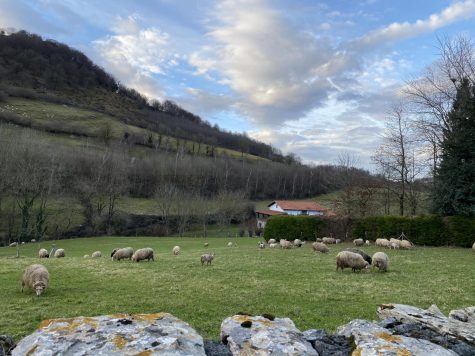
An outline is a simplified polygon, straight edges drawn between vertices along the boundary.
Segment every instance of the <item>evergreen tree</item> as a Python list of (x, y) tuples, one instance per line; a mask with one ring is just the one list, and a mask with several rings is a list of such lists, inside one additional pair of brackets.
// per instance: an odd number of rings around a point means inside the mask
[(456, 98), (451, 111), (448, 116), (448, 124), (443, 136), (441, 162), (436, 172), (435, 179), (435, 189), (433, 195), (434, 211), (442, 215), (454, 215), (475, 216), (475, 86), (465, 79), (458, 85)]

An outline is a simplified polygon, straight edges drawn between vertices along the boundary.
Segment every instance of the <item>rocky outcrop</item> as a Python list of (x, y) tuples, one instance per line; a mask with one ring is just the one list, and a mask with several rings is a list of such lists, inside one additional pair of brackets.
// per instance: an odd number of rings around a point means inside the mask
[(312, 329), (303, 332), (305, 339), (310, 342), (317, 352), (319, 356), (346, 356), (351, 354), (353, 348), (352, 344), (349, 339), (343, 336), (331, 334), (322, 329), (316, 330), (317, 329)]
[(112, 355), (139, 355), (143, 356), (164, 354), (172, 356), (197, 355), (205, 355), (202, 337), (186, 323), (167, 313), (158, 313), (156, 314), (139, 314), (135, 315), (119, 314), (94, 317), (81, 317), (66, 319), (56, 319), (46, 320), (41, 323), (39, 329), (19, 342), (11, 355), (91, 355), (95, 354)]
[(270, 355), (282, 356), (287, 355), (299, 355), (303, 356), (318, 355), (316, 351), (312, 346), (305, 338), (302, 332), (299, 331), (291, 320), (287, 318), (278, 318), (259, 316), (239, 315), (235, 315), (224, 320), (221, 325), (221, 339), (223, 343), (227, 345), (233, 355), (259, 356)]

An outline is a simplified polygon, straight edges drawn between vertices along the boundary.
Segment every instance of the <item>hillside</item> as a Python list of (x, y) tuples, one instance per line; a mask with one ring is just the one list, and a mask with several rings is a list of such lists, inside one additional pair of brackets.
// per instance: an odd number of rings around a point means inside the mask
[[(163, 140), (185, 140), (195, 144), (198, 153), (203, 148), (205, 155), (214, 156), (220, 151), (236, 156), (251, 155), (282, 162), (286, 159), (275, 148), (252, 139), (243, 134), (232, 133), (224, 131), (169, 101), (160, 102), (156, 101), (149, 102), (139, 93), (120, 84), (112, 76), (89, 60), (84, 54), (65, 45), (52, 40), (44, 40), (39, 36), (21, 31), (8, 35), (0, 31), (0, 99), (3, 109), (11, 108), (13, 112), (20, 113), (29, 120), (22, 120), (14, 115), (0, 115), (1, 120), (52, 132), (89, 136), (99, 136), (98, 130), (106, 130), (104, 122), (113, 126), (114, 139), (126, 138), (129, 142), (134, 144), (155, 146)], [(44, 112), (50, 115), (46, 118), (38, 118), (37, 106), (41, 106)], [(78, 123), (75, 118), (87, 116), (87, 122)], [(58, 110), (58, 106), (66, 106), (69, 110)], [(168, 149), (179, 147), (171, 142)]]

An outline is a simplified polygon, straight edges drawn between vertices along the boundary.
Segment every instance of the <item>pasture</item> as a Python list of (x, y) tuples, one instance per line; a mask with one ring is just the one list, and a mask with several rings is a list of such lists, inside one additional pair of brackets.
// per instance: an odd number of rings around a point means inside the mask
[[(52, 241), (22, 245), (20, 258), (14, 258), (15, 248), (0, 248), (0, 334), (10, 334), (17, 340), (33, 331), (41, 320), (60, 317), (87, 316), (116, 313), (150, 313), (164, 311), (169, 312), (187, 322), (206, 338), (218, 339), (221, 320), (238, 312), (247, 312), (253, 314), (271, 313), (279, 317), (290, 317), (299, 329), (322, 328), (331, 330), (355, 318), (375, 319), (377, 305), (381, 303), (404, 303), (426, 308), (435, 302), (445, 314), (452, 309), (474, 305), (475, 285), (473, 274), (475, 267), (475, 255), (470, 249), (418, 247), (412, 250), (384, 250), (391, 260), (388, 273), (363, 271), (355, 274), (349, 268), (342, 272), (335, 272), (335, 255), (351, 244), (331, 245), (329, 254), (314, 254), (309, 244), (290, 250), (271, 249), (257, 250), (257, 238), (236, 238), (237, 247), (227, 247), (228, 238), (207, 238), (98, 237), (55, 241), (57, 247), (66, 249), (66, 258), (41, 260), (36, 257), (40, 246), (50, 250)], [(28, 264), (44, 263), (50, 273), (50, 285), (42, 297), (37, 298), (34, 291), (21, 292), (20, 281), (23, 270)], [(109, 256), (113, 247), (152, 247), (155, 251), (155, 262), (134, 263), (127, 261), (113, 262)], [(201, 267), (200, 255), (212, 251), (217, 255), (211, 267)], [(96, 250), (102, 251), (103, 257), (99, 259), (84, 259), (82, 255), (89, 254)], [(181, 245), (182, 255), (173, 256), (171, 250), (174, 245)], [(371, 255), (382, 248), (372, 246), (362, 248)], [(204, 240), (209, 242), (209, 248), (203, 248)]]

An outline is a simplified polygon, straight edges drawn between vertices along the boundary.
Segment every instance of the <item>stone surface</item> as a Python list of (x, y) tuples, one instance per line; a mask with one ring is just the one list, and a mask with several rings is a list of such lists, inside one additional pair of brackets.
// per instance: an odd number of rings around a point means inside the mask
[(309, 341), (320, 356), (346, 356), (350, 354), (352, 350), (352, 346), (350, 342), (346, 337), (327, 333), (324, 329), (315, 330), (317, 329), (313, 329), (302, 332), (306, 340)]
[(299, 331), (291, 320), (287, 318), (276, 318), (273, 320), (260, 316), (235, 315), (224, 320), (221, 325), (221, 338), (223, 343), (227, 344), (230, 350), (233, 355), (244, 355), (248, 356), (257, 355), (261, 356), (270, 355), (276, 356), (293, 355), (318, 355), (316, 351), (312, 346), (305, 338), (302, 332)]
[[(413, 323), (423, 325), (433, 330), (442, 335), (447, 335), (461, 340), (470, 345), (475, 346), (475, 316), (474, 318), (475, 307), (468, 308), (451, 312), (451, 317), (447, 317), (434, 305), (426, 310), (407, 305), (399, 304), (383, 304), (378, 307), (377, 314), (382, 319), (389, 318), (393, 318), (403, 323)], [(460, 318), (466, 320), (461, 322)]]
[(9, 355), (10, 355), (10, 351), (15, 347), (15, 342), (14, 344), (13, 338), (7, 335), (0, 335), (0, 356)]
[(81, 317), (65, 319), (56, 319), (46, 320), (41, 323), (39, 329), (19, 342), (11, 355), (92, 355), (96, 354), (109, 355), (139, 355), (143, 356), (156, 355), (182, 356), (187, 355), (205, 355), (202, 337), (186, 323), (167, 313), (158, 313), (156, 314), (140, 314), (134, 315), (118, 314), (94, 317)]
[(435, 356), (442, 356), (457, 355), (456, 353), (426, 340), (422, 340), (399, 335), (395, 335), (390, 331), (372, 322), (356, 319), (345, 325), (338, 328), (338, 334), (343, 336), (349, 339), (354, 338), (355, 349), (353, 355), (365, 356), (388, 355), (403, 355), (424, 356), (428, 355)]
[(232, 354), (227, 346), (220, 342), (219, 342), (212, 340), (204, 340), (204, 344), (205, 352), (207, 356), (232, 356)]

